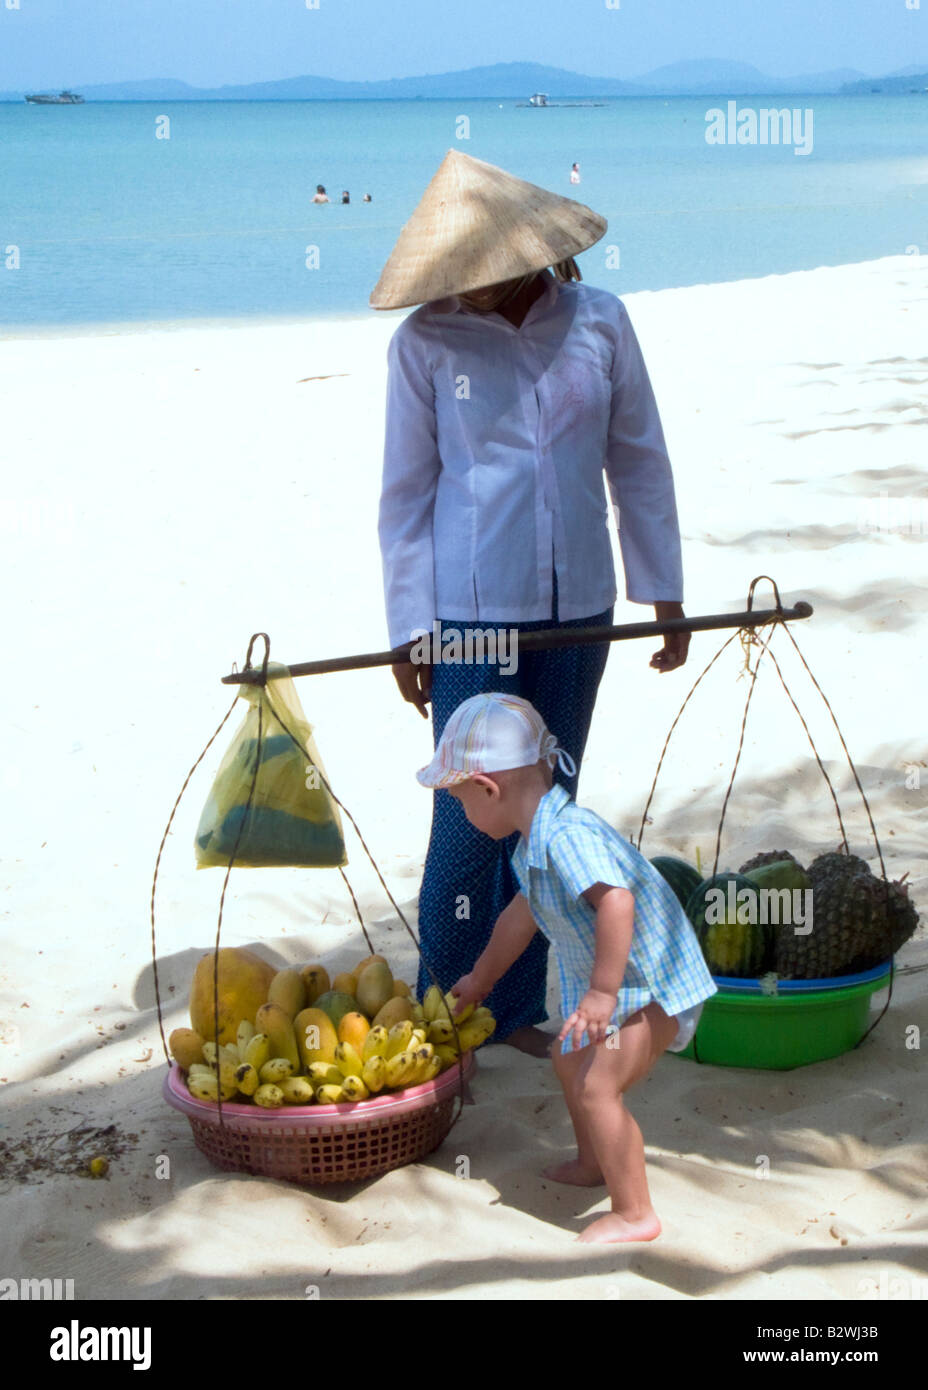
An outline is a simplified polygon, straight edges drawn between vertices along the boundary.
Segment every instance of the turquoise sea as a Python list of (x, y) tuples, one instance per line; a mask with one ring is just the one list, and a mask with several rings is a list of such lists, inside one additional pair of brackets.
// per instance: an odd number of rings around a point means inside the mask
[[(453, 146), (590, 205), (610, 221), (606, 238), (579, 258), (585, 279), (621, 294), (861, 261), (928, 247), (928, 96), (738, 97), (736, 113), (773, 107), (803, 112), (801, 133), (811, 152), (800, 155), (798, 130), (793, 144), (707, 144), (706, 111), (729, 106), (725, 95), (714, 98), (611, 99), (600, 107), (521, 108), (512, 100), (94, 103), (69, 108), (0, 103), (0, 323), (21, 332), (88, 324), (369, 314), (368, 297), (394, 241), (446, 151)], [(331, 205), (310, 204), (317, 183), (325, 184)], [(580, 165), (582, 183), (571, 186), (568, 175), (573, 161)], [(318, 266), (307, 266), (307, 248), (317, 247)]]

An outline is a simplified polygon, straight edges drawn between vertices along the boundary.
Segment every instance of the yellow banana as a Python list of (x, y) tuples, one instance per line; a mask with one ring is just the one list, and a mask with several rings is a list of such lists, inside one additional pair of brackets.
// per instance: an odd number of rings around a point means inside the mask
[(455, 1035), (455, 1030), (450, 1020), (446, 1018), (434, 1020), (429, 1026), (426, 1040), (433, 1044), (454, 1045)]
[[(231, 1044), (222, 1044), (218, 1050), (219, 1057), (231, 1063), (237, 1067), (244, 1058), (240, 1055), (238, 1047)], [(215, 1041), (211, 1040), (204, 1043), (203, 1048), (203, 1055), (206, 1063), (213, 1065), (217, 1056), (217, 1049)]]
[(246, 1019), (242, 1019), (239, 1024), (237, 1031), (236, 1042), (241, 1058), (244, 1061), (246, 1048), (255, 1035), (256, 1030), (254, 1024)]
[(269, 1036), (263, 1033), (255, 1033), (245, 1048), (242, 1060), (258, 1070), (271, 1058), (271, 1042)]
[(386, 1084), (386, 1064), (382, 1056), (373, 1056), (363, 1063), (362, 1078), (370, 1093), (374, 1094), (382, 1090)]
[(439, 1074), (442, 1069), (442, 1063), (440, 1058), (437, 1054), (429, 1058), (425, 1066), (424, 1074), (420, 1078), (420, 1082), (431, 1081)]
[(415, 1067), (415, 1055), (408, 1051), (402, 1051), (386, 1060), (386, 1085), (392, 1089), (403, 1088), (407, 1083), (407, 1078)]
[(268, 1083), (260, 1085), (254, 1095), (254, 1102), (264, 1108), (280, 1108), (284, 1103), (284, 1095), (280, 1088), (276, 1085)]
[(480, 1046), (491, 1035), (495, 1028), (495, 1021), (492, 1021), (492, 1026), (488, 1026), (482, 1021), (476, 1025), (470, 1022), (464, 1024), (459, 1030), (460, 1047), (462, 1051), (468, 1051)]
[(259, 1075), (256, 1069), (248, 1063), (242, 1063), (235, 1073), (235, 1079), (240, 1093), (246, 1096), (253, 1096), (259, 1087), (260, 1081)]
[(370, 1091), (360, 1076), (349, 1074), (345, 1079), (343, 1090), (345, 1101), (358, 1102), (369, 1099)]
[(427, 990), (422, 1002), (423, 1015), (426, 1022), (430, 1023), (437, 1017), (443, 1001), (442, 991), (436, 985), (432, 985)]
[(362, 1060), (355, 1048), (348, 1042), (339, 1042), (335, 1049), (335, 1064), (346, 1077), (352, 1075), (361, 1078), (363, 1067)]
[(389, 1061), (407, 1048), (411, 1039), (413, 1026), (410, 1020), (404, 1020), (401, 1022), (393, 1025), (389, 1031), (387, 1044), (384, 1054), (385, 1060)]
[[(449, 1015), (454, 1018), (454, 1022), (459, 1026), (469, 1018), (474, 1012), (476, 1006), (472, 1003), (467, 1005), (460, 1014), (454, 1013), (460, 1000), (450, 991), (444, 996), (443, 1004)], [(444, 1016), (439, 1012), (438, 1017)]]
[(458, 1052), (453, 1047), (440, 1044), (435, 1045), (435, 1054), (440, 1060), (442, 1072), (458, 1062)]
[(308, 1078), (314, 1086), (330, 1085), (341, 1086), (345, 1077), (340, 1069), (332, 1064), (316, 1062), (310, 1064), (307, 1070)]
[(214, 1073), (208, 1076), (201, 1074), (188, 1077), (188, 1089), (195, 1098), (202, 1100), (217, 1101), (221, 1083), (222, 1098), (225, 1101), (232, 1100), (237, 1093), (237, 1086), (234, 1080), (228, 1081), (224, 1079), (222, 1083)]
[(304, 1106), (313, 1103), (316, 1096), (312, 1086), (306, 1077), (298, 1076), (292, 1076), (282, 1079), (278, 1085), (284, 1097), (284, 1104)]
[(316, 1089), (316, 1099), (319, 1104), (325, 1105), (342, 1103), (345, 1098), (342, 1085), (322, 1085)]
[(279, 1085), (280, 1081), (293, 1076), (294, 1068), (290, 1060), (283, 1057), (276, 1057), (267, 1061), (259, 1070), (260, 1081), (264, 1084)]
[(427, 1028), (424, 1026), (414, 1026), (412, 1032), (409, 1046), (419, 1046), (423, 1044), (427, 1041)]
[(380, 1025), (372, 1028), (365, 1038), (361, 1052), (362, 1063), (365, 1063), (375, 1056), (383, 1057), (388, 1043), (389, 1033), (385, 1027)]
[(428, 1025), (424, 1013), (423, 1008), (421, 1004), (413, 1000), (410, 1003), (410, 1008), (412, 1015), (412, 1020), (415, 1026), (423, 1026), (427, 1028)]

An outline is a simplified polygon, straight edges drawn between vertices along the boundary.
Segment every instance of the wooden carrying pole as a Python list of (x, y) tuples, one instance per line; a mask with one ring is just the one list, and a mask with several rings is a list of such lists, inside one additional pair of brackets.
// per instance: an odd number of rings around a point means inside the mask
[[(679, 632), (694, 632), (729, 628), (758, 627), (772, 622), (807, 619), (814, 611), (808, 602), (799, 600), (793, 606), (762, 610), (749, 610), (734, 614), (717, 614), (634, 623), (612, 626), (607, 625), (584, 628), (556, 628), (517, 633), (516, 648), (522, 652), (633, 639)], [(409, 662), (411, 658), (408, 647), (385, 651), (299, 663), (287, 667), (291, 677), (379, 667)], [(263, 684), (265, 680), (260, 665), (222, 676), (223, 684)], [(483, 630), (475, 619), (470, 631)], [(502, 624), (491, 623), (490, 628), (506, 627)]]

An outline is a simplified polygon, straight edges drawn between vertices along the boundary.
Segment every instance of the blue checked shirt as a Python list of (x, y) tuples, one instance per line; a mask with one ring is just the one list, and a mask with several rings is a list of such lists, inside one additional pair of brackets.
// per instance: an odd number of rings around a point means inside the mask
[[(559, 970), (562, 1015), (566, 1021), (590, 988), (595, 956), (595, 912), (581, 894), (598, 882), (628, 889), (635, 897), (634, 926), (630, 950), (612, 1021), (619, 1027), (630, 1015), (655, 1000), (671, 1017), (706, 1000), (717, 991), (694, 932), (673, 890), (647, 859), (595, 812), (578, 806), (563, 787), (556, 785), (539, 801), (527, 843), (522, 835), (511, 857), (514, 872), (539, 928), (553, 945)], [(562, 1046), (562, 1053), (571, 1050), (570, 1034)]]

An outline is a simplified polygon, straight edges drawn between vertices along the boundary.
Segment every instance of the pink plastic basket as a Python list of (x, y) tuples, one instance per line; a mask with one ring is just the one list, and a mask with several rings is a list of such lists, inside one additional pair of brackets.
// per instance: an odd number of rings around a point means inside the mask
[[(216, 1104), (191, 1097), (178, 1064), (174, 1064), (164, 1079), (163, 1094), (167, 1102), (188, 1116), (196, 1145), (217, 1167), (312, 1185), (368, 1179), (424, 1157), (440, 1145), (451, 1128), (461, 1084), (460, 1066), (453, 1066), (432, 1081), (404, 1090), (380, 1094), (360, 1103), (267, 1109), (229, 1101), (222, 1105), (222, 1126)], [(471, 1078), (476, 1065), (473, 1051), (466, 1054), (463, 1063), (463, 1081)]]

